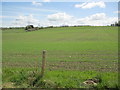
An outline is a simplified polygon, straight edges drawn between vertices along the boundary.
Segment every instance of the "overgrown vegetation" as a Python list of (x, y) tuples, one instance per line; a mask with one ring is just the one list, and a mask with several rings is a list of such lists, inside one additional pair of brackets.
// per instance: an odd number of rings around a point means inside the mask
[[(7, 87), (6, 84), (6, 83), (11, 82), (11, 83), (14, 87), (29, 88), (27, 87), (33, 88), (37, 87), (42, 88), (105, 88), (103, 89), (110, 88), (114, 88), (118, 89), (118, 83), (116, 82), (117, 80), (117, 71), (116, 73), (106, 72), (103, 73), (94, 71), (71, 71), (73, 70), (69, 71), (60, 70), (54, 71), (46, 71), (46, 73), (44, 77), (42, 77), (40, 76), (40, 72), (38, 70), (34, 69), (35, 70), (31, 69), (25, 69), (24, 71), (23, 67), (20, 71), (20, 69), (5, 69), (3, 73), (4, 76), (2, 77), (7, 78), (7, 81), (4, 81), (3, 87)], [(83, 84), (84, 81), (88, 79), (92, 79), (90, 78), (95, 78), (101, 80), (97, 85), (93, 86), (95, 85), (87, 85)], [(11, 77), (10, 75), (8, 79), (8, 74), (12, 74), (12, 76)]]

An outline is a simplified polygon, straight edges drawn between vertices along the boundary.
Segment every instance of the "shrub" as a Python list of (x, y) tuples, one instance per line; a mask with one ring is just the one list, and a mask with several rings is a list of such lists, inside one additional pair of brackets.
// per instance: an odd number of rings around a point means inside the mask
[(33, 29), (35, 27), (32, 25), (27, 25), (25, 28), (25, 30)]

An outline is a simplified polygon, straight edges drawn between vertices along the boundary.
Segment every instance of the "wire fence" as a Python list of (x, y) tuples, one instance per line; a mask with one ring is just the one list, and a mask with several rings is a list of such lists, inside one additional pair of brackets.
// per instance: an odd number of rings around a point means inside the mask
[[(45, 69), (48, 70), (71, 70), (86, 71), (90, 70), (101, 71), (118, 71), (118, 56), (117, 52), (87, 52), (69, 52), (50, 52), (48, 51), (45, 56), (46, 62)], [(9, 67), (26, 68), (41, 68), (42, 64), (42, 53), (38, 54), (12, 54), (8, 56), (9, 55), (3, 55), (3, 67), (9, 68)]]

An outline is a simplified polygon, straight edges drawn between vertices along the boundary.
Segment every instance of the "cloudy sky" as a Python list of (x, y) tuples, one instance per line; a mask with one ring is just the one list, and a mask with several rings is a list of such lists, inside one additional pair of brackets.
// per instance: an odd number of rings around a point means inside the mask
[(2, 27), (16, 27), (25, 26), (29, 24), (33, 24), (35, 26), (49, 26), (54, 25), (52, 26), (67, 25), (94, 25), (96, 26), (109, 25), (114, 22), (117, 21), (118, 17), (118, 12), (119, 14), (118, 7), (118, 2), (105, 2), (101, 1), (93, 2), (52, 2), (49, 0), (44, 0), (44, 2), (38, 2), (34, 1), (30, 2), (2, 2), (2, 4), (0, 4), (0, 8), (2, 5), (2, 9), (0, 12), (3, 14), (0, 16), (0, 20), (2, 20)]

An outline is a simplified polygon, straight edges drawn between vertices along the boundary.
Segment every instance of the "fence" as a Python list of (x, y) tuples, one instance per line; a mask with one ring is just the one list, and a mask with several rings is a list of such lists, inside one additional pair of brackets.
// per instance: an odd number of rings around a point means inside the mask
[[(118, 56), (117, 52), (106, 52), (102, 51), (102, 52), (89, 51), (73, 52), (65, 51), (67, 52), (57, 51), (58, 52), (51, 51), (47, 51), (46, 55), (45, 57), (43, 53), (43, 58), (47, 57), (46, 58), (46, 64), (45, 69), (48, 70), (71, 70), (86, 71), (90, 70), (101, 71), (117, 71), (118, 69)], [(41, 67), (42, 67), (44, 72), (44, 65), (42, 66), (42, 52), (39, 52), (39, 54), (20, 54), (22, 53), (10, 55), (8, 56), (10, 57), (3, 55), (3, 67), (9, 68), (10, 67), (16, 68), (14, 67), (21, 68), (36, 68), (41, 69)], [(8, 60), (9, 58), (9, 62)], [(45, 63), (44, 61), (43, 63)]]

